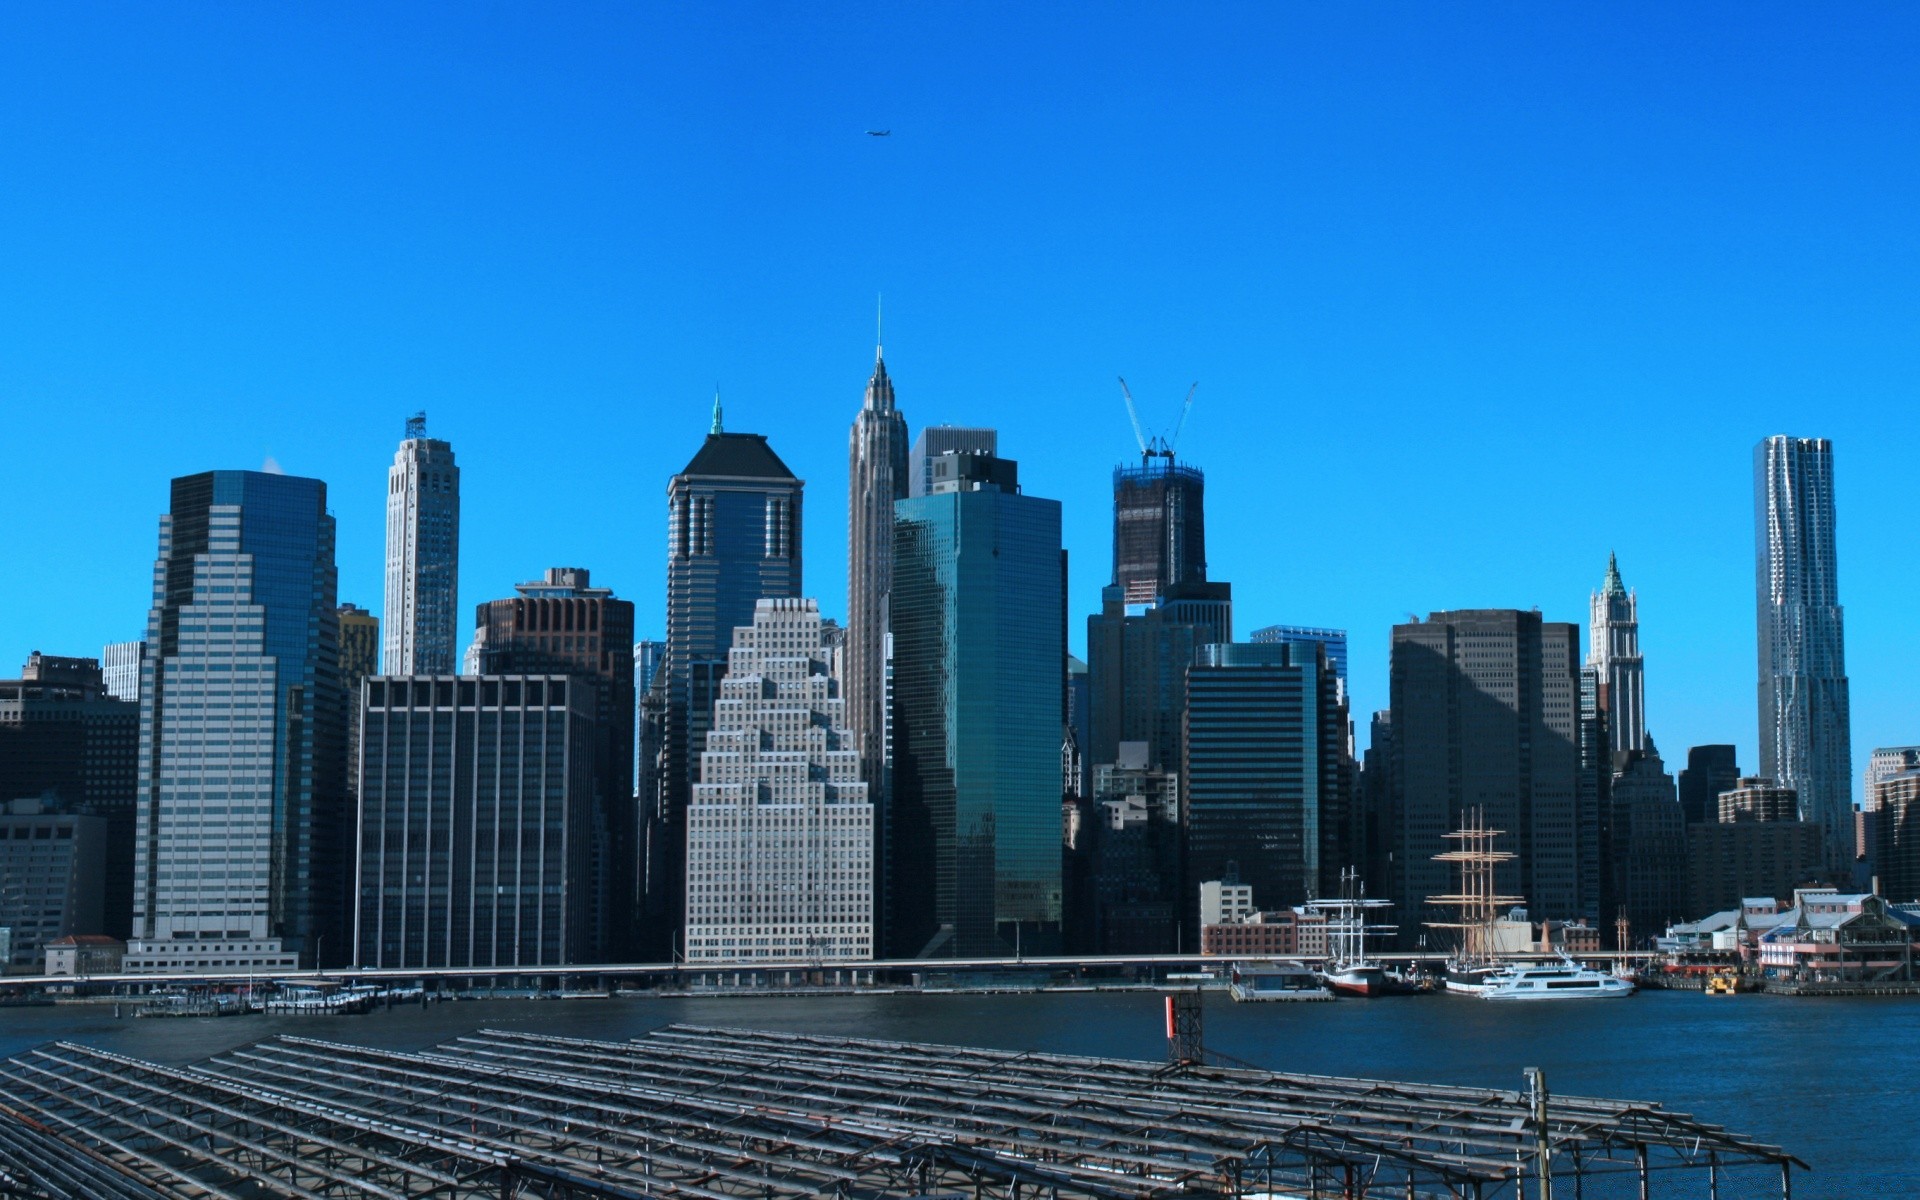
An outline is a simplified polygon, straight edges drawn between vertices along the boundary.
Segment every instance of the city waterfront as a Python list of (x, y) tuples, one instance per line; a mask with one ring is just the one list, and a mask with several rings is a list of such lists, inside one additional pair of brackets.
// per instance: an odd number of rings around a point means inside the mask
[[(1814, 1168), (1794, 1179), (1796, 1197), (1910, 1194), (1920, 1189), (1920, 1172), (1900, 1139), (1866, 1135), (1866, 1128), (1900, 1128), (1920, 1115), (1920, 1085), (1890, 1066), (1920, 1056), (1920, 1025), (1909, 1002), (1746, 996), (1716, 1000), (1695, 993), (1649, 992), (1622, 1004), (1498, 1006), (1463, 998), (1435, 997), (1314, 1005), (1235, 1005), (1216, 993), (1207, 996), (1205, 1042), (1218, 1053), (1274, 1070), (1520, 1089), (1522, 1068), (1540, 1066), (1555, 1094), (1651, 1100), (1783, 1146)], [(1159, 996), (1148, 993), (1037, 993), (963, 996), (906, 995), (668, 999), (490, 1000), (399, 1007), (359, 1017), (246, 1017), (136, 1021), (100, 1004), (0, 1010), (0, 1052), (10, 1056), (48, 1041), (65, 1040), (163, 1063), (188, 1063), (270, 1034), (285, 1033), (397, 1049), (422, 1049), (478, 1028), (608, 1039), (626, 1038), (675, 1022), (1140, 1058), (1165, 1056)]]

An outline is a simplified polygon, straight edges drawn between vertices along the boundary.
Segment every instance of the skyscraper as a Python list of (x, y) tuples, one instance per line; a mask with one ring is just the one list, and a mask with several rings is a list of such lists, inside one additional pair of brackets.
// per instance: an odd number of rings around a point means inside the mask
[(386, 551), (385, 634), (382, 668), (388, 674), (452, 674), (456, 664), (456, 613), (459, 533), (459, 471), (449, 442), (427, 438), (425, 413), (410, 418), (389, 472)]
[(343, 962), (348, 958), (344, 698), (340, 685), (334, 519), (326, 510), (326, 484), (314, 479), (243, 471), (217, 471), (173, 479), (169, 514), (162, 518), (142, 686), (133, 931), (125, 966), (130, 971), (249, 966), (260, 969)]
[(106, 693), (113, 698), (137, 704), (139, 700), (141, 665), (146, 655), (146, 642), (141, 640), (106, 644), (100, 659)]
[(1817, 821), (1827, 829), (1829, 846), (1837, 855), (1853, 845), (1849, 689), (1844, 656), (1843, 611), (1838, 598), (1832, 448), (1827, 439), (1774, 436), (1754, 447), (1756, 580), (1760, 773), (1798, 791), (1803, 820)]
[(1579, 632), (1574, 624), (1543, 621), (1538, 611), (1461, 609), (1393, 627), (1390, 667), (1392, 746), (1391, 781), (1395, 872), (1393, 891), (1403, 929), (1418, 921), (1426, 898), (1453, 890), (1446, 864), (1431, 861), (1469, 810), (1482, 810), (1487, 825), (1505, 832), (1497, 847), (1517, 854), (1495, 876), (1497, 892), (1526, 895), (1534, 919), (1598, 918), (1599, 879), (1588, 877), (1586, 865), (1596, 860), (1583, 844), (1598, 837), (1597, 816), (1584, 810), (1579, 747)]
[[(661, 931), (679, 930), (685, 894), (686, 808), (699, 775), (699, 765), (735, 627), (751, 625), (758, 599), (797, 597), (802, 585), (802, 481), (789, 470), (760, 434), (725, 433), (717, 397), (711, 431), (691, 461), (669, 483), (668, 648), (665, 666), (661, 791), (647, 820), (648, 924)], [(647, 950), (664, 956), (672, 948), (657, 939)]]
[(997, 431), (991, 428), (937, 425), (924, 427), (913, 442), (909, 455), (907, 496), (919, 497), (931, 494), (933, 462), (946, 454), (959, 453), (983, 454), (990, 456), (997, 454)]
[(1201, 648), (1186, 676), (1184, 795), (1181, 817), (1185, 835), (1186, 880), (1182, 897), (1189, 945), (1198, 944), (1198, 886), (1233, 874), (1252, 888), (1255, 905), (1274, 910), (1337, 892), (1340, 871), (1355, 864), (1351, 831), (1353, 770), (1347, 743), (1348, 714), (1343, 691), (1321, 643), (1212, 644)]
[(1346, 630), (1328, 628), (1282, 625), (1271, 625), (1254, 630), (1248, 639), (1255, 644), (1271, 643), (1318, 644), (1326, 649), (1330, 667), (1344, 688), (1347, 680), (1348, 638)]
[(1596, 668), (1601, 686), (1600, 703), (1607, 714), (1612, 752), (1646, 749), (1643, 673), (1643, 662), (1638, 645), (1637, 596), (1625, 589), (1612, 552), (1601, 591), (1591, 594), (1588, 664)]
[(735, 630), (729, 662), (687, 817), (689, 835), (686, 958), (691, 961), (764, 960), (858, 961), (873, 958), (874, 809), (859, 775), (861, 756), (843, 716), (844, 706), (816, 602), (804, 599), (759, 600), (752, 625)]
[(1187, 670), (1200, 647), (1232, 640), (1231, 584), (1201, 583), (1177, 586), (1158, 603), (1141, 608), (1127, 605), (1124, 589), (1117, 583), (1102, 589), (1102, 611), (1088, 618), (1089, 684), (1089, 740), (1084, 752), (1091, 771), (1116, 760), (1121, 742), (1145, 742), (1150, 766), (1176, 772), (1182, 769)]
[(844, 690), (845, 715), (860, 756), (859, 774), (876, 813), (875, 860), (885, 862), (887, 754), (886, 644), (893, 570), (893, 512), (895, 502), (907, 496), (908, 452), (906, 421), (894, 403), (894, 387), (886, 371), (880, 347), (876, 346), (875, 367), (849, 436), (848, 587)]
[[(103, 877), (92, 882), (102, 890), (99, 927), (74, 931), (126, 938), (131, 928), (136, 791), (140, 729), (137, 678), (132, 702), (106, 693), (101, 666), (93, 659), (47, 656), (35, 651), (16, 680), (0, 680), (0, 804), (32, 797), (54, 812), (97, 816), (104, 821)], [(0, 873), (0, 891), (9, 885)]]
[(380, 649), (379, 618), (357, 605), (345, 602), (338, 607), (340, 634), (340, 672), (342, 685), (350, 699), (349, 709), (356, 707), (360, 681), (378, 672), (378, 661)]
[(935, 461), (933, 494), (897, 502), (892, 626), (894, 641), (894, 743), (891, 928), (892, 952), (907, 956), (967, 956), (1041, 952), (1059, 944), (1062, 906), (1061, 752), (1065, 666), (1065, 573), (1059, 502), (1021, 494), (1014, 461), (956, 453)]
[(1114, 469), (1113, 584), (1122, 588), (1128, 606), (1154, 603), (1176, 585), (1204, 583), (1207, 579), (1204, 510), (1204, 474), (1196, 467), (1177, 463), (1170, 449), (1146, 449), (1139, 467), (1120, 466)]
[(633, 953), (639, 904), (638, 889), (640, 823), (632, 782), (635, 702), (632, 649), (635, 610), (632, 602), (615, 598), (612, 589), (592, 586), (590, 572), (582, 567), (547, 568), (542, 579), (517, 584), (515, 597), (483, 602), (476, 607), (474, 642), (482, 675), (572, 675), (577, 689), (590, 689), (593, 718), (592, 784), (589, 799), (594, 831), (593, 929), (604, 939), (598, 952), (621, 959)]
[(1719, 794), (1735, 788), (1740, 777), (1735, 746), (1728, 744), (1712, 744), (1692, 747), (1688, 750), (1687, 765), (1678, 774), (1678, 798), (1688, 824), (1716, 821)]
[(550, 675), (373, 677), (365, 686), (354, 936), (357, 965), (374, 968), (494, 966), (528, 968), (597, 961), (599, 939), (594, 924), (594, 770), (598, 701), (584, 680)]

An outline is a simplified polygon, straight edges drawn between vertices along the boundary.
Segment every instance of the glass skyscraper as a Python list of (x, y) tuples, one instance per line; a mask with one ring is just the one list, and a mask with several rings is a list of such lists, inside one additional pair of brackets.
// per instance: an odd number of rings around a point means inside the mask
[(1838, 598), (1832, 446), (1828, 439), (1772, 436), (1757, 444), (1754, 454), (1756, 583), (1760, 773), (1798, 791), (1801, 818), (1824, 826), (1836, 862), (1849, 858), (1854, 841), (1852, 825), (1849, 685), (1844, 660), (1843, 611)]
[(644, 952), (662, 957), (671, 950), (663, 934), (680, 929), (685, 891), (686, 830), (684, 819), (727, 664), (734, 628), (752, 625), (758, 599), (798, 597), (802, 582), (802, 482), (787, 468), (762, 435), (724, 432), (717, 400), (712, 429), (695, 456), (669, 484), (668, 649), (663, 668), (662, 776), (658, 795), (641, 799), (652, 806), (646, 817), (646, 929), (654, 933)]
[(1186, 881), (1182, 902), (1191, 935), (1198, 935), (1198, 888), (1202, 882), (1234, 876), (1252, 886), (1255, 905), (1275, 910), (1336, 892), (1340, 871), (1352, 865), (1357, 848), (1350, 830), (1353, 767), (1347, 752), (1348, 714), (1343, 691), (1321, 642), (1210, 644), (1200, 648), (1186, 675), (1186, 734), (1182, 775)]
[(932, 494), (896, 502), (893, 602), (894, 812), (889, 929), (895, 955), (967, 956), (1043, 952), (1059, 946), (1061, 911), (1061, 747), (1065, 707), (1065, 578), (1059, 502), (1020, 494), (1015, 463), (986, 455), (953, 454), (934, 462)]
[(133, 931), (125, 966), (130, 970), (272, 968), (347, 960), (344, 765), (344, 698), (339, 677), (334, 518), (326, 511), (326, 487), (320, 480), (244, 471), (217, 471), (174, 479), (169, 514), (162, 518), (142, 680)]

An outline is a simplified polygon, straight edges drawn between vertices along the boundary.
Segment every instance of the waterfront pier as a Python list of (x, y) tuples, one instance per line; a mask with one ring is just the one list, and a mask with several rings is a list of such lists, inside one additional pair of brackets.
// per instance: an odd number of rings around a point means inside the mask
[(279, 1035), (186, 1067), (168, 1067), (61, 1041), (0, 1062), (0, 1189), (11, 1195), (141, 1200), (163, 1197), (347, 1196), (759, 1200), (930, 1196), (1004, 1200), (1332, 1199), (1373, 1197), (1489, 1200), (1542, 1195), (1543, 1173), (1568, 1196), (1791, 1196), (1793, 1155), (1655, 1104), (1271, 1072), (1191, 1062), (1162, 1063), (679, 1025), (624, 1043), (482, 1030), (416, 1054)]

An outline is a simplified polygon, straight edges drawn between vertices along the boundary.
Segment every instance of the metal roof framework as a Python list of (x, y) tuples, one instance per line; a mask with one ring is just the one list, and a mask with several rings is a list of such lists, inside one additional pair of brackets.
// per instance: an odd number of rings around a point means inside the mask
[[(829, 1195), (848, 1200), (934, 1194), (989, 1200), (1169, 1200), (1173, 1197), (1500, 1197), (1529, 1195), (1538, 1127), (1522, 1093), (797, 1034), (671, 1026), (626, 1044), (483, 1030), (427, 1052), (396, 1052), (281, 1035), (178, 1069), (60, 1042), (0, 1063), (0, 1196), (10, 1178), (33, 1181), (45, 1195), (166, 1198), (515, 1196), (772, 1200)], [(1790, 1188), (1791, 1155), (1655, 1105), (1555, 1096), (1546, 1119), (1556, 1184), (1576, 1195), (1729, 1195), (1723, 1187), (1759, 1172)]]

